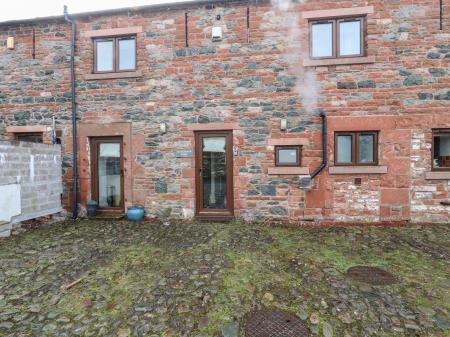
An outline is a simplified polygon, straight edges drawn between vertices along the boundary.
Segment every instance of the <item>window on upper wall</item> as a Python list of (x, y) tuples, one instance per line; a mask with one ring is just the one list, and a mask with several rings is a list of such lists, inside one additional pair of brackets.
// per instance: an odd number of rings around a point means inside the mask
[(362, 16), (355, 18), (345, 18), (324, 20), (314, 21), (310, 21), (310, 55), (311, 59), (337, 58), (360, 57), (365, 55), (365, 20)]
[(301, 162), (301, 146), (275, 146), (275, 166), (281, 167), (285, 167), (300, 166)]
[(335, 165), (364, 165), (369, 166), (374, 165), (378, 165), (378, 132), (340, 132), (335, 134)]
[(128, 36), (126, 37), (100, 38), (94, 39), (94, 73), (104, 73), (117, 72), (132, 71), (136, 70), (136, 36)]
[(438, 129), (433, 131), (432, 157), (432, 168), (435, 170), (441, 170), (450, 171), (450, 129)]

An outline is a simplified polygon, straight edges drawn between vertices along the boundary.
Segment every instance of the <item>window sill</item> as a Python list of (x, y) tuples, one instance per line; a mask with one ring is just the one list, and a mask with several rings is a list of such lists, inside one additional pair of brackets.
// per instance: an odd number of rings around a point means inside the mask
[(309, 168), (307, 167), (270, 167), (272, 168), (268, 168), (268, 174), (271, 175), (309, 175)]
[(329, 174), (332, 175), (338, 175), (343, 174), (341, 175), (350, 174), (386, 174), (387, 172), (387, 166), (331, 166), (333, 167), (329, 167)]
[(309, 59), (303, 60), (303, 66), (307, 67), (324, 66), (350, 65), (355, 64), (364, 64), (375, 63), (375, 56), (368, 56), (364, 57), (356, 57), (342, 58), (320, 59), (314, 60), (316, 59)]
[(94, 80), (113, 79), (132, 78), (141, 77), (143, 72), (139, 71), (132, 71), (128, 72), (124, 72), (106, 73), (87, 74), (84, 77), (85, 80)]
[(425, 173), (425, 179), (428, 180), (450, 180), (450, 171), (431, 171)]

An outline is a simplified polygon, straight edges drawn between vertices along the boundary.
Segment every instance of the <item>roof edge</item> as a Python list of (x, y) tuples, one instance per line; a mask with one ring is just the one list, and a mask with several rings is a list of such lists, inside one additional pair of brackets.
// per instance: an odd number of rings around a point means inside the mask
[[(154, 9), (157, 10), (167, 9), (167, 10), (193, 7), (201, 5), (224, 3), (222, 4), (231, 3), (245, 3), (258, 2), (258, 0), (189, 0), (187, 1), (181, 1), (140, 6), (134, 6), (111, 9), (83, 12), (69, 14), (70, 17), (75, 18), (80, 18), (92, 16), (98, 16), (119, 14), (125, 12), (140, 12)], [(34, 18), (3, 21), (0, 21), (0, 26), (10, 26), (24, 24), (40, 23), (47, 21), (60, 21), (64, 20), (64, 15), (58, 15), (56, 16), (38, 17)]]

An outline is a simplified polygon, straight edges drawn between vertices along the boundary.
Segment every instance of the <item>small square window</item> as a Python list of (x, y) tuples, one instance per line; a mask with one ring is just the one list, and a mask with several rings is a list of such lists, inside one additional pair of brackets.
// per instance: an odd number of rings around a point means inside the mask
[(445, 129), (443, 130), (433, 130), (433, 143), (432, 147), (433, 151), (433, 157), (432, 166), (434, 170), (439, 170), (450, 171), (450, 129)]
[(275, 149), (275, 165), (278, 166), (300, 166), (301, 151), (301, 147), (299, 146), (276, 146)]
[(136, 70), (136, 37), (101, 38), (94, 39), (94, 73), (100, 73), (116, 72), (127, 71), (132, 71)]
[(310, 57), (313, 59), (329, 58), (352, 57), (365, 56), (364, 43), (365, 45), (364, 26), (364, 18), (344, 18), (342, 19), (334, 19), (323, 21), (310, 21)]
[(348, 132), (342, 133), (340, 132), (335, 134), (335, 165), (378, 165), (378, 132)]

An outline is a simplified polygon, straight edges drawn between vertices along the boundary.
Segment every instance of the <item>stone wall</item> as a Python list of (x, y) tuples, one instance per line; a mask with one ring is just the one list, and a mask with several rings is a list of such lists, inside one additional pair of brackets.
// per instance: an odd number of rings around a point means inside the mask
[[(450, 101), (450, 35), (448, 30), (439, 30), (439, 0), (389, 1), (379, 0), (325, 1), (303, 1), (286, 11), (267, 2), (250, 3), (250, 28), (247, 33), (247, 2), (229, 2), (212, 6), (194, 4), (162, 10), (126, 11), (121, 14), (78, 16), (76, 64), (79, 121), (80, 129), (90, 130), (101, 129), (103, 134), (127, 136), (126, 204), (144, 204), (149, 216), (159, 207), (172, 207), (174, 216), (189, 217), (195, 213), (194, 158), (176, 158), (175, 150), (194, 148), (194, 129), (200, 125), (222, 123), (233, 126), (234, 145), (240, 150), (234, 158), (235, 215), (248, 220), (257, 219), (339, 221), (444, 221), (448, 214), (438, 201), (448, 195), (436, 192), (447, 189), (447, 181), (430, 181), (425, 179), (431, 160), (430, 129), (449, 127)], [(0, 137), (11, 137), (4, 131), (7, 125), (40, 124), (50, 125), (53, 115), (63, 135), (63, 158), (66, 204), (70, 206), (71, 160), (70, 92), (68, 60), (70, 41), (69, 26), (59, 21), (45, 21), (34, 24), (0, 26)], [(321, 162), (320, 111), (326, 111), (329, 119), (328, 150), (329, 166), (334, 166), (334, 131), (360, 131), (362, 126), (380, 132), (380, 165), (387, 166), (387, 174), (333, 175), (327, 169), (316, 178), (311, 191), (299, 190), (297, 175), (269, 175), (267, 171), (274, 166), (274, 147), (268, 143), (274, 139), (297, 138), (304, 140), (302, 165), (312, 172)], [(311, 10), (342, 8), (373, 5), (375, 11), (367, 17), (367, 52), (375, 61), (361, 64), (301, 67), (302, 56), (308, 45), (307, 22), (300, 13)], [(132, 78), (92, 79), (93, 48), (89, 31), (139, 27), (141, 32), (137, 34), (139, 74)], [(80, 157), (80, 199), (83, 204), (90, 198), (89, 137), (96, 135), (84, 133), (79, 137)], [(213, 24), (223, 27), (223, 41), (213, 42), (210, 35)], [(11, 52), (4, 47), (7, 35), (17, 36), (17, 48)], [(32, 59), (30, 32), (36, 30), (36, 59)], [(288, 119), (287, 132), (280, 130), (280, 118)], [(188, 14), (188, 48), (185, 39), (185, 13)], [(169, 128), (166, 134), (159, 133), (159, 124), (165, 122)], [(421, 193), (434, 188), (438, 190), (428, 199)], [(417, 150), (420, 133), (427, 134)], [(361, 178), (361, 184), (355, 184), (355, 178)]]
[[(61, 169), (61, 147), (57, 145), (38, 144), (25, 142), (16, 142), (0, 141), (0, 191), (7, 185), (19, 185), (20, 189), (19, 206), (20, 214), (14, 215), (12, 219), (0, 219), (0, 220), (16, 222), (22, 221), (59, 212), (62, 210), (61, 205), (62, 182)], [(1, 210), (6, 205), (0, 205)], [(17, 197), (12, 194), (11, 198)], [(3, 209), (0, 213), (7, 210)]]

